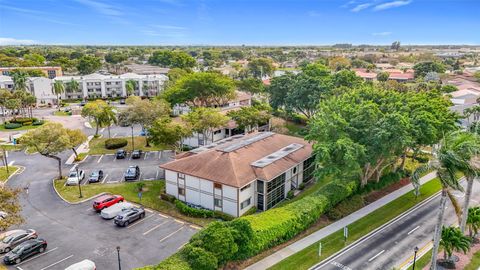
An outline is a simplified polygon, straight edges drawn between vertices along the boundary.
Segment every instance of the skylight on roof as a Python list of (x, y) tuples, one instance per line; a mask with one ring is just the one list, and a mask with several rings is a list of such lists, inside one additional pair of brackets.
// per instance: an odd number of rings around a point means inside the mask
[(259, 133), (254, 136), (247, 138), (226, 146), (218, 149), (219, 151), (228, 152), (232, 152), (239, 149), (259, 141), (264, 139), (273, 135), (275, 133), (269, 132), (262, 132), (260, 133)]
[(265, 157), (250, 164), (253, 165), (251, 166), (262, 168), (298, 150), (302, 148), (304, 145), (296, 143), (293, 143)]

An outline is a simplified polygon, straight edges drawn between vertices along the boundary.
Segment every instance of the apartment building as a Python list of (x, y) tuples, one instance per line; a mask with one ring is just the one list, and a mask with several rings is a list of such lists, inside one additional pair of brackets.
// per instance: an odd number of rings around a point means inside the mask
[[(31, 94), (35, 96), (37, 100), (37, 104), (54, 104), (56, 101), (56, 97), (52, 91), (52, 80), (48, 78), (42, 77), (29, 77), (27, 83), (27, 89)], [(14, 92), (14, 84), (13, 80), (10, 76), (6, 76), (0, 75), (0, 88), (9, 90)]]
[(312, 144), (300, 138), (268, 132), (261, 132), (247, 135), (237, 135), (177, 156), (176, 160), (159, 166), (165, 170), (166, 188), (166, 193), (174, 196), (179, 200), (201, 206), (207, 209), (221, 211), (236, 217), (241, 216), (251, 208), (255, 206), (258, 210), (263, 211), (270, 209), (286, 198), (289, 191), (296, 189), (303, 183), (310, 181), (314, 177), (315, 163), (312, 154)]
[(66, 91), (63, 97), (67, 99), (94, 98), (107, 98), (124, 97), (128, 95), (126, 85), (129, 80), (134, 80), (136, 85), (133, 94), (137, 96), (156, 96), (162, 91), (165, 83), (168, 79), (168, 77), (162, 74), (146, 75), (141, 75), (133, 73), (127, 73), (120, 75), (104, 75), (96, 73), (80, 76), (64, 76), (55, 78), (54, 81), (63, 81), (66, 85), (73, 80), (79, 82), (79, 88), (77, 92)]
[(63, 72), (61, 67), (59, 66), (43, 66), (41, 67), (0, 67), (0, 74), (5, 76), (9, 76), (11, 71), (17, 69), (25, 69), (30, 70), (34, 69), (41, 70), (45, 75), (46, 76), (51, 79), (61, 76), (63, 76)]

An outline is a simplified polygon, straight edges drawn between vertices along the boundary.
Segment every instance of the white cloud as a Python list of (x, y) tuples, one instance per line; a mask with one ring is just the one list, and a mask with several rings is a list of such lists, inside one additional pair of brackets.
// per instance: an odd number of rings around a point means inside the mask
[(351, 9), (352, 12), (358, 12), (367, 8), (371, 6), (373, 4), (369, 3), (363, 3), (365, 4), (360, 4)]
[(6, 45), (29, 45), (38, 44), (38, 42), (34, 40), (26, 39), (18, 39), (12, 38), (0, 37), (0, 44), (1, 46)]
[(375, 32), (377, 33), (372, 33), (373, 36), (388, 36), (392, 34), (392, 32)]
[(117, 8), (113, 6), (99, 1), (89, 0), (75, 0), (78, 2), (93, 9), (97, 12), (107, 16), (119, 16), (123, 15), (123, 12), (122, 12)]
[(378, 11), (404, 6), (409, 4), (412, 3), (412, 0), (396, 0), (398, 1), (387, 2), (382, 4), (376, 5), (373, 9), (373, 10)]

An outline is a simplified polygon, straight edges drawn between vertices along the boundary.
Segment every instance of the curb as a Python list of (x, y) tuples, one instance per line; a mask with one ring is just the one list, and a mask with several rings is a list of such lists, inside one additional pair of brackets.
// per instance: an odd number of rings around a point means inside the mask
[(110, 194), (107, 192), (103, 192), (93, 196), (85, 199), (81, 201), (75, 202), (71, 202), (62, 197), (56, 188), (54, 183), (56, 179), (52, 179), (52, 185), (58, 197), (62, 199), (62, 200), (68, 204), (73, 205), (77, 205), (86, 202), (90, 200), (106, 194)]

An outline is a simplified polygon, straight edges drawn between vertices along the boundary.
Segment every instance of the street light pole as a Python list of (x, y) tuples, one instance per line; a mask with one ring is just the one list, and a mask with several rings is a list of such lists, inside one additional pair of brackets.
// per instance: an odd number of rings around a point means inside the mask
[(79, 198), (83, 198), (81, 187), (81, 179), (80, 179), (78, 167), (76, 167), (76, 174), (78, 182), (79, 194)]
[(132, 143), (132, 150), (133, 152), (135, 148), (134, 147), (134, 127), (132, 123), (131, 127), (131, 131)]
[(120, 253), (120, 246), (117, 246), (116, 248), (117, 252), (118, 262), (118, 269), (121, 270), (121, 266)]
[(418, 247), (415, 247), (414, 250), (414, 258), (413, 263), (412, 270), (415, 270), (416, 258), (418, 250), (419, 250)]

